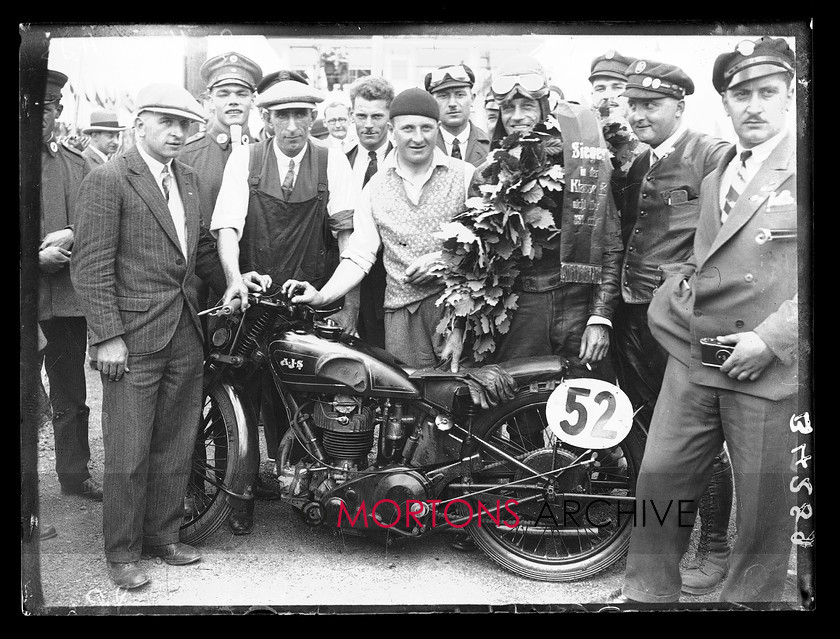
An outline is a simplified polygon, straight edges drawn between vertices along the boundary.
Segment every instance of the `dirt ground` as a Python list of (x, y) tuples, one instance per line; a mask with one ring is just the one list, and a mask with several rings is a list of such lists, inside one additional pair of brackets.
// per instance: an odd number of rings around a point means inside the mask
[[(103, 551), (102, 504), (62, 494), (54, 471), (55, 457), (51, 424), (47, 423), (39, 433), (40, 521), (57, 526), (58, 536), (40, 543), (40, 564), (45, 607), (36, 614), (57, 615), (325, 613), (440, 611), (487, 612), (564, 611), (607, 600), (621, 585), (625, 561), (585, 581), (549, 584), (521, 578), (504, 571), (479, 552), (462, 554), (449, 547), (450, 537), (442, 534), (385, 547), (368, 539), (343, 535), (327, 528), (310, 529), (291, 506), (279, 501), (258, 502), (253, 534), (237, 537), (223, 527), (201, 546), (204, 558), (193, 566), (173, 567), (155, 559), (141, 562), (151, 577), (150, 584), (129, 593), (114, 588), (108, 578)], [(88, 403), (91, 409), (90, 428), (91, 474), (102, 479), (101, 386), (97, 373), (88, 370)], [(801, 610), (795, 582), (795, 557), (792, 553), (788, 585), (782, 610)], [(685, 597), (679, 606), (689, 609), (714, 608), (720, 588), (706, 596)], [(262, 450), (262, 476), (269, 478), (269, 461)], [(695, 529), (687, 558), (693, 555), (697, 534)], [(733, 515), (729, 534), (735, 535)]]

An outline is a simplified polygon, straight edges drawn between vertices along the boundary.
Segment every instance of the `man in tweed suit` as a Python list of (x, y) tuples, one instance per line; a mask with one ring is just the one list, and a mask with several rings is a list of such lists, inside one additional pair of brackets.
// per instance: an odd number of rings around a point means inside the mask
[(148, 582), (148, 576), (138, 563), (142, 553), (162, 557), (168, 564), (183, 565), (200, 560), (200, 552), (178, 541), (192, 452), (200, 418), (202, 390), (202, 336), (193, 277), (200, 224), (197, 182), (194, 170), (177, 160), (193, 121), (204, 122), (200, 106), (184, 88), (167, 84), (152, 84), (139, 91), (134, 125), (137, 143), (133, 149), (92, 171), (81, 185), (77, 205), (77, 239), (70, 270), (88, 321), (90, 345), (97, 348), (97, 366), (103, 382), (103, 410), (102, 421), (107, 489), (103, 507), (105, 550), (110, 577), (119, 588), (136, 588)]

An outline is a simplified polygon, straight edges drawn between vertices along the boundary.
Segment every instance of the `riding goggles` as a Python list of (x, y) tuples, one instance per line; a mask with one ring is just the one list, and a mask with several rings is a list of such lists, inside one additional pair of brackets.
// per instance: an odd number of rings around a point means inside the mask
[(456, 65), (442, 68), (431, 71), (429, 90), (433, 90), (445, 81), (447, 77), (452, 80), (466, 83), (472, 86), (473, 80), (462, 65)]
[(529, 74), (499, 76), (492, 81), (491, 88), (492, 92), (498, 96), (507, 96), (517, 85), (529, 93), (533, 93), (538, 92), (547, 88), (546, 80), (542, 75), (535, 73), (527, 73)]

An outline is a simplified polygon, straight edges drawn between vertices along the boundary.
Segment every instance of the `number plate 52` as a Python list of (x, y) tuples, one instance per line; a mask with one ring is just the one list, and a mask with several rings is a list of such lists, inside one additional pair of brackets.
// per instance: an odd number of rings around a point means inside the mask
[(562, 382), (551, 394), (546, 404), (546, 416), (549, 427), (560, 440), (573, 446), (588, 449), (606, 449), (617, 445), (624, 439), (631, 429), (633, 420), (633, 410), (630, 400), (624, 392), (616, 386), (602, 380), (589, 378), (579, 378)]

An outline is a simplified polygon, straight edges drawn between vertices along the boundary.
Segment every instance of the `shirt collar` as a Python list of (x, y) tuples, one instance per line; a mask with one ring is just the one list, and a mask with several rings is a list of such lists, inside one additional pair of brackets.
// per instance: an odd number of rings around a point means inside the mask
[[(444, 153), (437, 145), (434, 150), (433, 160), (430, 169), (430, 171), (439, 166), (449, 166), (449, 161), (451, 158)], [(395, 147), (394, 152), (387, 155), (384, 161), (383, 167), (388, 168), (394, 168), (398, 174), (402, 174), (397, 162), (398, 153)]]
[(291, 158), (286, 155), (278, 148), (275, 140), (271, 143), (280, 168), (288, 167), (290, 160), (294, 160), (296, 168), (300, 166), (302, 160), (309, 146), (308, 141), (297, 155)]
[(104, 160), (107, 161), (109, 157), (94, 146), (89, 144), (88, 147), (100, 157)]
[(687, 128), (686, 124), (681, 124), (675, 132), (658, 146), (652, 149), (654, 161), (657, 161), (661, 159), (670, 152), (672, 151), (676, 143), (682, 135), (686, 132)]
[(453, 135), (447, 131), (441, 126), (440, 128), (440, 132), (446, 145), (451, 146), (453, 140), (457, 138), (461, 146), (467, 145), (471, 129), (471, 125), (468, 121), (466, 126), (462, 132), (456, 136)]
[(787, 133), (784, 129), (781, 132), (762, 143), (750, 149), (746, 149), (739, 140), (736, 144), (736, 153), (735, 157), (738, 158), (743, 151), (748, 150), (753, 151), (747, 162), (750, 164), (760, 164), (765, 161)]
[[(386, 153), (388, 148), (389, 142), (387, 136), (385, 139), (375, 151), (378, 160), (382, 160), (386, 157)], [(364, 147), (364, 146), (360, 144), (358, 145), (359, 149), (358, 154), (369, 156), (369, 150)]]
[(150, 170), (153, 176), (157, 179), (159, 179), (164, 166), (168, 166), (170, 174), (173, 173), (171, 168), (172, 160), (171, 158), (165, 165), (154, 158), (144, 149), (142, 140), (136, 144), (138, 151)]

